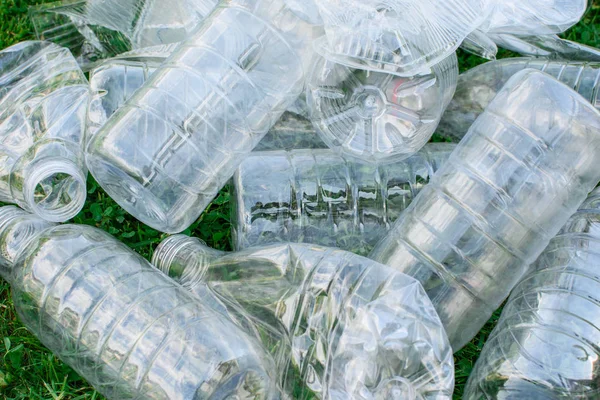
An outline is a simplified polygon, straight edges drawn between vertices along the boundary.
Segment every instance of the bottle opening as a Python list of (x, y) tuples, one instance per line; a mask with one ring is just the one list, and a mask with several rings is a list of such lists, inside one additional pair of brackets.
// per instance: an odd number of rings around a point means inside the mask
[(83, 208), (86, 198), (86, 176), (75, 164), (64, 160), (51, 160), (38, 166), (25, 183), (25, 199), (30, 210), (42, 218), (52, 222), (64, 222), (76, 216)]

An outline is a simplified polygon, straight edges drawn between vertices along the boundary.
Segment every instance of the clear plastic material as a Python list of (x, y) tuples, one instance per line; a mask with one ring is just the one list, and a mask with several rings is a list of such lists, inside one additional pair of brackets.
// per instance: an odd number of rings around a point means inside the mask
[(427, 144), (419, 153), (402, 162), (380, 166), (348, 160), (328, 150), (301, 150), (254, 153), (243, 162), (234, 176), (234, 192), (231, 199), (233, 223), (232, 230), (234, 248), (239, 250), (244, 248), (284, 242), (309, 243), (340, 248), (359, 254), (367, 255), (376, 243), (386, 234), (396, 219), (449, 156), (455, 144)]
[[(173, 45), (166, 46), (156, 46), (138, 51), (132, 51), (106, 61), (90, 71), (90, 83), (93, 94), (89, 112), (88, 135), (93, 136), (106, 122), (149, 78), (173, 51)], [(304, 113), (305, 103), (300, 99), (288, 109), (293, 111), (286, 111), (280, 119), (253, 150), (257, 151), (304, 148), (328, 148), (321, 139), (308, 119), (297, 113)]]
[(419, 279), (438, 310), (455, 351), (471, 340), (507, 296), (522, 276), (600, 180), (600, 113), (584, 98), (550, 76), (535, 70), (528, 69), (513, 76), (474, 124), (445, 164), (433, 177), (398, 220), (390, 232), (376, 247), (370, 257)]
[(91, 172), (108, 194), (137, 219), (158, 230), (171, 233), (183, 231), (196, 219), (233, 174), (238, 166), (301, 93), (304, 83), (304, 63), (312, 56), (311, 39), (321, 30), (294, 15), (280, 0), (250, 0), (233, 4), (226, 1), (207, 19), (197, 33), (179, 47), (92, 139), (88, 147), (87, 160)]
[(218, 5), (216, 0), (66, 0), (35, 6), (30, 9), (30, 16), (39, 39), (51, 41), (72, 50), (81, 64), (86, 66), (96, 62), (125, 52), (132, 49), (138, 49), (151, 46), (180, 42), (192, 33), (196, 27)]
[(90, 92), (87, 80), (73, 57), (68, 50), (47, 42), (24, 42), (0, 51), (0, 201), (17, 204), (45, 219), (56, 222), (63, 222), (75, 216), (83, 207), (86, 197), (86, 184), (87, 174), (83, 154), (88, 103), (90, 99)]
[(352, 70), (340, 64), (321, 58), (316, 63), (307, 85), (307, 99), (311, 120), (324, 141), (331, 148), (348, 156), (371, 162), (396, 162), (406, 158), (415, 153), (427, 143), (433, 134), (439, 121), (455, 90), (458, 78), (458, 63), (455, 53), (434, 67), (430, 73), (407, 78), (385, 73), (360, 70)]
[[(107, 121), (149, 78), (164, 61), (173, 48), (169, 46), (159, 46), (125, 54), (119, 57), (107, 60), (90, 72), (90, 82), (93, 97), (90, 103), (88, 129), (88, 134), (91, 138)], [(322, 141), (309, 120), (300, 115), (290, 112), (285, 112), (280, 119), (254, 149), (256, 151), (302, 148), (327, 148), (326, 144)]]
[(373, 0), (318, 0), (317, 4), (324, 22), (326, 37), (321, 38), (316, 45), (317, 51), (327, 59), (352, 68), (392, 73), (408, 77), (422, 73), (451, 55), (468, 35), (484, 22), (490, 12), (494, 1), (490, 0), (389, 0), (385, 1)]
[(286, 386), (297, 381), (304, 383), (304, 390), (294, 395), (295, 399), (318, 398), (335, 400), (358, 399), (383, 400), (399, 399), (451, 399), (454, 383), (454, 373), (452, 352), (442, 325), (430, 301), (417, 281), (371, 260), (344, 251), (311, 245), (285, 244), (226, 254), (208, 248), (196, 239), (178, 235), (166, 239), (155, 252), (152, 263), (194, 293), (202, 295), (205, 283), (214, 291), (228, 308), (248, 321), (248, 325), (275, 356), (277, 373)]
[(261, 344), (235, 324), (224, 312), (224, 306), (208, 290), (194, 296), (153, 267), (144, 259), (109, 235), (95, 228), (81, 225), (66, 225), (48, 228), (40, 221), (14, 207), (2, 207), (0, 211), (0, 247), (2, 251), (0, 270), (11, 284), (15, 308), (22, 323), (51, 350), (109, 399), (119, 400), (136, 399), (176, 400), (207, 399), (280, 399), (275, 382), (269, 375), (273, 370), (273, 359), (261, 349)]
[(575, 42), (563, 39), (555, 35), (530, 35), (490, 34), (489, 38), (495, 42), (499, 46), (526, 56), (530, 56), (569, 60), (600, 62), (600, 49), (588, 46)]
[(503, 33), (533, 35), (553, 34), (563, 32), (580, 21), (587, 8), (587, 0), (503, 0), (495, 2), (494, 11), (480, 28), (484, 31), (492, 33)]
[(522, 280), (512, 293), (499, 322), (486, 343), (471, 376), (466, 390), (465, 399), (497, 398), (534, 399), (598, 399), (599, 391), (597, 383), (600, 376), (597, 364), (600, 353), (598, 346), (600, 341), (598, 293), (600, 289), (598, 278), (598, 267), (600, 260), (600, 191), (596, 190), (553, 240), (534, 266), (534, 270)]
[(574, 62), (532, 58), (509, 58), (483, 64), (460, 75), (455, 95), (441, 120), (437, 133), (445, 137), (460, 141), (477, 118), (485, 109), (509, 79), (518, 72), (528, 68), (542, 71), (554, 77), (578, 92), (596, 108), (600, 110), (600, 63)]

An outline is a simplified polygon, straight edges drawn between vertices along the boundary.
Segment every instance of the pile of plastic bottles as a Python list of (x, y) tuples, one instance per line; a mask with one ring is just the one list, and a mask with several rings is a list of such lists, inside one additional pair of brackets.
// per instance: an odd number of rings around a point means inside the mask
[[(556, 36), (582, 19), (587, 0), (223, 0), (70, 0), (33, 7), (29, 12), (39, 41), (23, 42), (0, 52), (0, 201), (19, 205), (0, 207), (0, 275), (10, 283), (19, 319), (50, 349), (109, 399), (451, 399), (454, 391), (454, 354), (472, 339), (506, 299), (510, 298), (472, 373), (464, 397), (468, 399), (600, 398), (600, 277), (596, 268), (600, 253), (600, 149), (600, 51)], [(224, 186), (232, 182), (233, 253), (215, 250), (183, 234), (165, 237), (149, 262), (110, 235), (90, 226), (64, 224), (84, 208), (88, 172), (123, 209), (148, 226), (170, 235), (182, 232), (198, 219)], [(494, 60), (500, 46), (528, 57), (489, 61), (459, 76), (457, 48)], [(456, 143), (428, 143), (435, 132)]]

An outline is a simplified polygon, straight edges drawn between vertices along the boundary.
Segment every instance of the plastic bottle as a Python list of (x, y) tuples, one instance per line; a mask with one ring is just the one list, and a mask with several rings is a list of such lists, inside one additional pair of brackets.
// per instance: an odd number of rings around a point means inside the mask
[(29, 13), (38, 39), (50, 41), (70, 49), (86, 69), (101, 60), (135, 49), (158, 45), (177, 43), (187, 38), (218, 4), (215, 0), (130, 0), (65, 0), (52, 3), (47, 3), (31, 7)]
[(559, 60), (564, 60), (587, 61), (600, 62), (600, 49), (563, 39), (556, 35), (523, 35), (501, 34), (489, 34), (490, 39), (494, 41), (499, 46), (525, 56), (530, 56), (548, 58)]
[(528, 68), (540, 70), (556, 78), (578, 92), (595, 107), (600, 109), (600, 63), (575, 62), (532, 58), (509, 58), (483, 64), (460, 75), (455, 96), (442, 118), (437, 133), (454, 140), (460, 141), (469, 128), (484, 110), (509, 79), (518, 72)]
[(464, 399), (489, 398), (552, 399), (565, 398), (590, 399), (599, 397), (599, 389), (596, 383), (600, 374), (597, 367), (597, 361), (600, 355), (597, 345), (600, 341), (598, 293), (600, 289), (597, 270), (600, 255), (598, 245), (600, 241), (600, 190), (596, 190), (569, 221), (536, 262), (531, 273), (527, 275), (513, 291), (500, 320), (486, 343), (468, 383)]
[(45, 42), (22, 42), (0, 52), (0, 202), (15, 203), (49, 221), (62, 222), (74, 217), (83, 207), (87, 194), (86, 187), (87, 171), (83, 157), (83, 147), (85, 140), (86, 116), (90, 94), (88, 82), (76, 61), (67, 49)]
[(200, 297), (191, 295), (180, 286), (154, 268), (144, 259), (109, 235), (95, 228), (81, 225), (66, 225), (50, 227), (15, 207), (2, 207), (0, 211), (0, 269), (2, 276), (11, 283), (14, 304), (21, 322), (45, 345), (92, 384), (97, 390), (108, 398), (117, 400), (138, 399), (186, 400), (228, 398), (279, 399), (279, 393), (270, 375), (273, 361), (254, 338), (246, 334), (227, 317), (219, 300), (207, 291)]
[(311, 120), (324, 142), (331, 148), (342, 154), (369, 162), (383, 163), (396, 162), (403, 160), (420, 150), (431, 138), (445, 109), (451, 101), (458, 79), (458, 63), (455, 53), (435, 66), (429, 72), (406, 78), (387, 73), (350, 69), (341, 64), (320, 57), (313, 67), (312, 73), (308, 80), (306, 96)]
[(328, 60), (353, 68), (381, 72), (386, 72), (408, 77), (423, 73), (452, 54), (460, 45), (464, 38), (484, 22), (496, 1), (490, 0), (389, 0), (384, 2), (373, 0), (315, 0), (323, 19), (326, 35), (316, 43), (316, 50)]
[(453, 391), (454, 375), (452, 352), (438, 316), (420, 284), (415, 280), (371, 260), (340, 250), (300, 244), (284, 244), (227, 254), (208, 248), (198, 240), (180, 234), (168, 238), (158, 247), (153, 257), (154, 264), (194, 294), (207, 284), (233, 313), (246, 316), (266, 347), (275, 354), (276, 370), (284, 382), (292, 383), (296, 380), (305, 384), (308, 391), (294, 394), (294, 398), (351, 399), (389, 400), (394, 399), (450, 399)]
[(300, 94), (304, 83), (304, 69), (312, 55), (311, 38), (321, 30), (298, 17), (279, 0), (224, 1), (205, 21), (195, 35), (180, 45), (171, 56), (91, 140), (87, 153), (88, 166), (96, 179), (111, 197), (137, 219), (158, 230), (171, 233), (182, 231), (192, 223), (231, 177), (237, 167)]
[(418, 279), (423, 285), (440, 315), (455, 351), (471, 340), (502, 302), (534, 261), (600, 180), (600, 114), (587, 100), (550, 76), (529, 68), (514, 75), (478, 119), (445, 164), (433, 177), (398, 220), (390, 232), (376, 247), (370, 257)]
[[(137, 51), (129, 52), (120, 56), (105, 61), (90, 71), (90, 84), (92, 89), (93, 97), (90, 103), (88, 131), (90, 136), (94, 135), (106, 122), (149, 78), (173, 51), (173, 45), (167, 46), (157, 46)], [(328, 148), (314, 129), (311, 122), (303, 116), (287, 110), (280, 119), (254, 149), (256, 151), (302, 148)], [(301, 112), (302, 104), (296, 104), (291, 108)]]
[(292, 242), (309, 243), (340, 248), (365, 256), (387, 232), (401, 213), (449, 156), (455, 145), (447, 143), (427, 144), (419, 153), (400, 163), (378, 166), (346, 159), (327, 149), (319, 150), (302, 149), (289, 152), (281, 151), (255, 152), (243, 162), (234, 176), (234, 192), (232, 196), (232, 232), (234, 246), (236, 250), (275, 243)]

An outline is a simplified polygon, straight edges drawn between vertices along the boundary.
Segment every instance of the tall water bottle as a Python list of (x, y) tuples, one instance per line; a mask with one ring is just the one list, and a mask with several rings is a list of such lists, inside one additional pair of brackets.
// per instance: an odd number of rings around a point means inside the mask
[(203, 297), (193, 296), (152, 266), (144, 259), (109, 235), (97, 229), (81, 225), (52, 226), (14, 207), (0, 207), (0, 274), (10, 282), (17, 314), (24, 325), (46, 346), (110, 400), (141, 399), (182, 400), (239, 398), (250, 399), (277, 399), (280, 395), (270, 375), (273, 361), (256, 340), (242, 331), (227, 315), (218, 299), (206, 291)]
[(540, 70), (554, 77), (575, 90), (600, 110), (600, 63), (594, 62), (579, 62), (532, 58), (508, 58), (486, 63), (470, 70), (459, 76), (456, 94), (441, 120), (437, 133), (455, 140), (460, 141), (473, 123), (486, 108), (510, 78), (518, 72), (528, 68)]
[[(91, 138), (106, 122), (152, 75), (171, 53), (175, 49), (174, 45), (166, 45), (164, 46), (155, 46), (137, 51), (133, 51), (105, 61), (90, 71), (90, 84), (93, 95), (88, 115), (89, 119), (88, 132)], [(286, 111), (254, 149), (256, 151), (303, 148), (328, 148), (313, 128), (311, 121), (295, 112)]]
[(177, 235), (168, 238), (158, 247), (153, 257), (154, 264), (193, 293), (202, 295), (206, 284), (219, 297), (232, 313), (248, 321), (249, 326), (273, 354), (276, 361), (276, 369), (284, 385), (303, 383), (306, 389), (295, 393), (294, 398), (399, 400), (404, 399), (451, 399), (454, 383), (454, 373), (452, 351), (439, 318), (420, 284), (414, 279), (368, 259), (344, 251), (312, 245), (284, 244), (258, 248), (228, 254), (208, 248), (197, 239)]
[(253, 149), (290, 104), (294, 102), (303, 89), (305, 67), (312, 55), (311, 38), (321, 30), (298, 17), (280, 0), (232, 0), (223, 2), (188, 40), (181, 44), (172, 55), (92, 139), (88, 147), (87, 160), (91, 172), (106, 192), (127, 211), (144, 223), (164, 232), (178, 232), (184, 230), (196, 219), (233, 174), (239, 164)]
[(390, 232), (377, 246), (371, 255), (373, 259), (393, 267), (420, 280), (443, 320), (455, 352), (471, 340), (507, 296), (525, 272), (600, 180), (600, 113), (584, 98), (550, 76), (535, 70), (524, 70), (513, 76), (474, 124), (448, 160), (402, 215)]
[(233, 178), (232, 212), (233, 222), (232, 231), (234, 248), (238, 250), (251, 247), (284, 242), (309, 243), (341, 248), (362, 255), (368, 254), (376, 243), (387, 233), (397, 218), (448, 157), (456, 145), (447, 143), (427, 144), (420, 152), (404, 161), (381, 166), (360, 162), (340, 156), (327, 149), (300, 149), (287, 152), (281, 151), (255, 152), (241, 164)]
[(598, 298), (600, 287), (597, 271), (600, 259), (600, 190), (596, 190), (592, 194), (552, 241), (534, 265), (533, 271), (522, 280), (512, 293), (499, 322), (487, 341), (469, 380), (464, 399), (497, 399), (504, 398), (537, 399), (579, 398), (591, 399), (598, 397), (599, 389), (596, 383), (600, 375), (597, 365), (600, 354), (598, 347), (600, 340), (600, 316)]
[(30, 41), (15, 45), (0, 52), (0, 201), (17, 204), (42, 218), (55, 222), (63, 222), (77, 215), (83, 206), (87, 195), (86, 185), (87, 171), (84, 160), (84, 143), (86, 139), (86, 125), (88, 104), (90, 100), (89, 84), (74, 58), (68, 50), (47, 42)]

